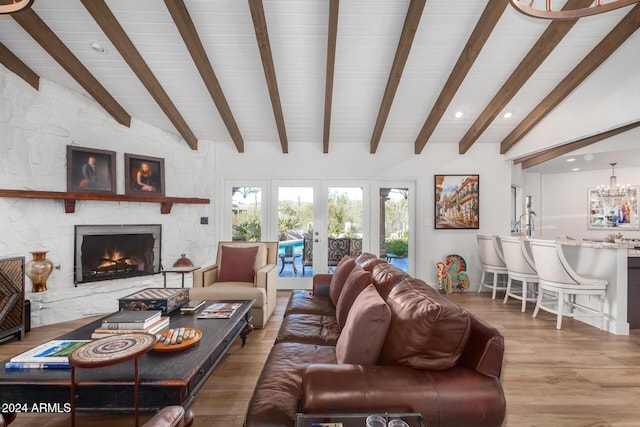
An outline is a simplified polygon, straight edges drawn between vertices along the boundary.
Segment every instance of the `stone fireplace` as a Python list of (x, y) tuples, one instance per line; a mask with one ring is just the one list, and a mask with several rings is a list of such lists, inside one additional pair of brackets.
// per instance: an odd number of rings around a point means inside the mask
[(74, 254), (74, 284), (157, 274), (161, 269), (161, 224), (151, 225), (75, 225)]

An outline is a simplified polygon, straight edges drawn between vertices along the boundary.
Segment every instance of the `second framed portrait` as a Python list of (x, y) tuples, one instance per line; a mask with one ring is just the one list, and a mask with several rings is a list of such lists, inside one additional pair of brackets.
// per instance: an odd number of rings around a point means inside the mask
[(134, 194), (165, 195), (164, 163), (164, 159), (125, 153), (125, 194)]

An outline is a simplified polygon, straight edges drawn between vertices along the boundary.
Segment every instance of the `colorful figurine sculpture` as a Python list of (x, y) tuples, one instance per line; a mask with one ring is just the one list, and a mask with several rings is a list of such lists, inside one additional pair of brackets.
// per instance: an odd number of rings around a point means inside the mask
[(440, 291), (445, 293), (450, 294), (452, 290), (452, 283), (446, 267), (445, 263), (440, 260), (437, 264), (437, 272), (438, 286)]
[(466, 262), (462, 256), (455, 254), (447, 256), (446, 260), (447, 272), (449, 276), (453, 286), (456, 292), (464, 292), (469, 286), (469, 281), (468, 276), (466, 272)]
[(466, 261), (459, 255), (453, 254), (448, 256), (444, 262), (441, 261), (437, 263), (437, 273), (438, 287), (440, 291), (450, 295), (453, 291), (458, 292), (463, 292), (469, 288), (469, 279), (466, 270)]

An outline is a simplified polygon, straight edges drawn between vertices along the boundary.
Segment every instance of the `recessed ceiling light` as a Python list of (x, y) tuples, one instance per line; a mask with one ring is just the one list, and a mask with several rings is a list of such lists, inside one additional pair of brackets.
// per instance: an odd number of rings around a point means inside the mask
[(577, 159), (573, 158), (569, 158), (565, 160), (568, 162), (573, 162)]
[(577, 167), (576, 168), (572, 168), (571, 171), (575, 171), (573, 172), (578, 171), (581, 169)]
[(587, 154), (584, 156), (584, 160), (586, 161), (590, 161), (594, 159), (594, 155), (592, 154)]
[(456, 111), (454, 115), (454, 116), (456, 119), (461, 118), (464, 114), (464, 112), (462, 111)]
[(90, 42), (89, 40), (89, 45), (92, 51), (93, 51), (100, 54), (106, 54), (108, 51), (106, 47), (101, 43), (100, 42), (95, 40), (91, 40)]
[(504, 113), (503, 116), (504, 119), (508, 119), (512, 117), (513, 115), (514, 114), (510, 111), (508, 111)]

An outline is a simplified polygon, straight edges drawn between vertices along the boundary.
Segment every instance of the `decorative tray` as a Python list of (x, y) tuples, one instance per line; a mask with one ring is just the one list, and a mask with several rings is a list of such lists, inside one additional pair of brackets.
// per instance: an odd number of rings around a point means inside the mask
[(154, 347), (154, 351), (163, 352), (169, 352), (183, 350), (189, 348), (198, 342), (202, 338), (202, 333), (199, 329), (193, 328), (172, 328), (156, 335), (158, 339)]

